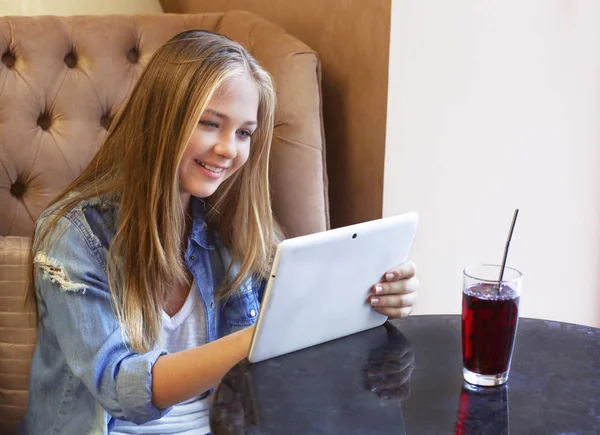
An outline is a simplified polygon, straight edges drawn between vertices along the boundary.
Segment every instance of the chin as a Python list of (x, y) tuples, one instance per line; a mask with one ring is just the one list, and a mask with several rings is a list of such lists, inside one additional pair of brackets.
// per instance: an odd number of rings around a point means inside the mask
[(221, 185), (223, 180), (216, 180), (212, 181), (193, 179), (183, 179), (180, 185), (180, 189), (184, 192), (186, 192), (192, 196), (199, 198), (207, 198), (214, 194)]
[(204, 188), (202, 189), (194, 189), (190, 191), (191, 195), (198, 198), (207, 198), (211, 196), (216, 190), (216, 188)]

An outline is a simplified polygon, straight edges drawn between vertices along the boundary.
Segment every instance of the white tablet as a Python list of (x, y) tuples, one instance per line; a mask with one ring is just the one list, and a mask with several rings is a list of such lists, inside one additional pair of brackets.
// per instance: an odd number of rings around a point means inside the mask
[(249, 361), (254, 363), (282, 355), (382, 325), (388, 317), (374, 311), (367, 301), (372, 286), (381, 280), (386, 272), (406, 261), (417, 228), (418, 216), (415, 212), (390, 217), (285, 240), (278, 245), (270, 277), (267, 284), (249, 354)]

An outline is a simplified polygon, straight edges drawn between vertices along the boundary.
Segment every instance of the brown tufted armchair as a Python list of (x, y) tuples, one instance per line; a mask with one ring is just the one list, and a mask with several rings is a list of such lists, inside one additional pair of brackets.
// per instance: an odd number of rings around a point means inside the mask
[(82, 171), (102, 142), (108, 125), (153, 52), (170, 37), (187, 28), (202, 28), (222, 33), (244, 44), (273, 75), (278, 93), (278, 103), (271, 160), (274, 213), (290, 237), (324, 230), (329, 227), (329, 219), (320, 90), (320, 64), (314, 51), (276, 26), (248, 12), (234, 11), (225, 13), (187, 15), (173, 14), (127, 16), (25, 17), (0, 17), (0, 154), (0, 340), (0, 435), (11, 433), (26, 407), (28, 372), (35, 341), (35, 332), (31, 319), (21, 311), (28, 249), (35, 220), (51, 200)]

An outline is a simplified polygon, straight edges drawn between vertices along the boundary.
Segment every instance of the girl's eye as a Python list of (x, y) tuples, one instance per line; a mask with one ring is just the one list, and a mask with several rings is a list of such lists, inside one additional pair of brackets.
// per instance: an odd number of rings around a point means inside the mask
[(242, 130), (237, 133), (242, 137), (242, 138), (247, 139), (252, 137), (252, 132), (251, 132), (247, 130)]
[(218, 128), (219, 126), (218, 124), (211, 121), (203, 120), (202, 119), (199, 123), (208, 128)]

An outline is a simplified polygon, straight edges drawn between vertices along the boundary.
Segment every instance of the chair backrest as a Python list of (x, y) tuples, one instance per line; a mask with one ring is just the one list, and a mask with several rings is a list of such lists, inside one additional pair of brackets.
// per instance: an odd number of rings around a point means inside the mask
[(274, 213), (290, 237), (328, 228), (328, 207), (320, 92), (320, 66), (315, 52), (280, 28), (249, 12), (233, 11), (226, 13), (188, 15), (171, 14), (128, 16), (22, 17), (6, 17), (0, 20), (0, 158), (3, 167), (0, 173), (0, 235), (31, 236), (35, 219), (45, 207), (87, 164), (105, 137), (106, 127), (137, 79), (153, 52), (174, 34), (189, 28), (200, 28), (222, 33), (246, 46), (274, 77), (279, 98), (271, 161)]
[(0, 435), (11, 433), (26, 406), (28, 373), (36, 336), (28, 318), (21, 310), (27, 263), (27, 251), (35, 220), (51, 200), (82, 171), (102, 142), (109, 124), (154, 51), (176, 33), (191, 28), (205, 29), (224, 34), (246, 46), (274, 77), (278, 98), (271, 162), (271, 180), (274, 213), (288, 236), (295, 236), (329, 229), (329, 216), (320, 88), (320, 64), (314, 51), (276, 26), (248, 12), (233, 11), (225, 13), (185, 15), (173, 14), (124, 16), (26, 17), (4, 17), (0, 18), (0, 250)]

